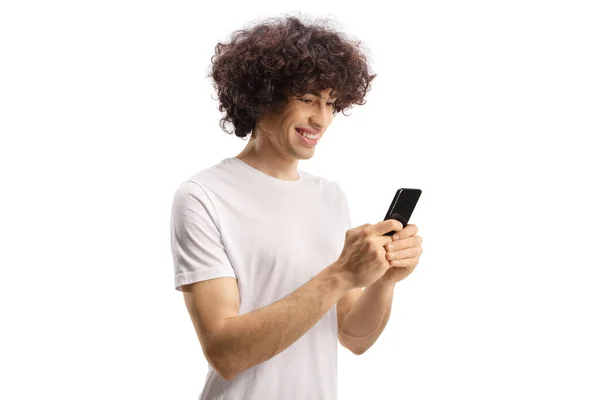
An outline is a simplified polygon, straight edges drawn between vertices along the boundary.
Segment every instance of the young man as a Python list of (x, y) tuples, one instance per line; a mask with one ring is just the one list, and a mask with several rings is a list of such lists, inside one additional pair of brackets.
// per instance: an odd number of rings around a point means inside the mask
[[(184, 299), (209, 367), (201, 399), (289, 400), (298, 399), (337, 400), (337, 341), (356, 354), (361, 354), (373, 344), (387, 323), (395, 284), (414, 270), (422, 250), (416, 226), (389, 220), (373, 225), (367, 224), (352, 229), (347, 199), (339, 184), (298, 169), (298, 160), (310, 159), (335, 115), (353, 104), (361, 104), (373, 78), (357, 44), (348, 41), (340, 34), (317, 25), (307, 26), (294, 17), (237, 32), (229, 44), (218, 44), (211, 74), (219, 96), (221, 111), (227, 111), (220, 126), (230, 123), (237, 137), (253, 136), (241, 153), (197, 173), (182, 183), (174, 195), (171, 225), (171, 241), (175, 271), (175, 287), (184, 293)], [(398, 239), (383, 235), (396, 230)]]

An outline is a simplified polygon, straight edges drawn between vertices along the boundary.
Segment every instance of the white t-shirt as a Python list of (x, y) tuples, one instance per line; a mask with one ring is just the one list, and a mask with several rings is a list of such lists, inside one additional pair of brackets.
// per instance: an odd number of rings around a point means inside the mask
[[(180, 290), (182, 285), (220, 277), (236, 277), (240, 296), (240, 315), (269, 305), (283, 298), (307, 282), (323, 269), (337, 260), (343, 248), (346, 230), (352, 227), (346, 195), (338, 183), (298, 169), (299, 180), (287, 181), (267, 175), (235, 157), (230, 157), (182, 182), (174, 196), (171, 217), (171, 243), (174, 265), (175, 289)], [(336, 305), (299, 339), (276, 356), (241, 373), (229, 381), (223, 379), (210, 365), (200, 400), (337, 400), (337, 355), (338, 347)]]

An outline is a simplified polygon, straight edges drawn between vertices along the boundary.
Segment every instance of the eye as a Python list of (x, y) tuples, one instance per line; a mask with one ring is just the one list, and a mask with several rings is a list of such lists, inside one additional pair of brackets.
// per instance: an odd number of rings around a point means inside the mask
[[(311, 99), (299, 98), (297, 99), (299, 100), (305, 103), (306, 104), (315, 102)], [(332, 103), (325, 103), (329, 106), (333, 108), (335, 107), (335, 102), (330, 102)]]

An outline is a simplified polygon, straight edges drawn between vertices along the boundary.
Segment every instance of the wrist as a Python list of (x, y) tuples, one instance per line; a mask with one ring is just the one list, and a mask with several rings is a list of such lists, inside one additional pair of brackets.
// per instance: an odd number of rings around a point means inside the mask
[(338, 260), (329, 266), (329, 270), (331, 271), (331, 275), (337, 279), (339, 285), (342, 289), (345, 292), (353, 289), (352, 282), (347, 271)]
[(383, 276), (376, 281), (375, 281), (373, 285), (376, 285), (382, 288), (394, 288), (397, 282), (396, 282), (389, 278), (388, 274), (384, 274)]

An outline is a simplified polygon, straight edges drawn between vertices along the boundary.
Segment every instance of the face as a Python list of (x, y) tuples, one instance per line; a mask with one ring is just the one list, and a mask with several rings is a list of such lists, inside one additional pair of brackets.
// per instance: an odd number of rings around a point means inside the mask
[[(290, 158), (299, 159), (308, 159), (313, 156), (315, 149), (334, 116), (334, 106), (335, 98), (329, 98), (331, 88), (320, 92), (307, 93), (302, 96), (293, 96), (289, 98), (287, 103), (281, 112), (267, 114), (257, 125), (257, 130), (262, 142), (271, 146), (281, 154)], [(308, 137), (301, 135), (308, 133)]]

